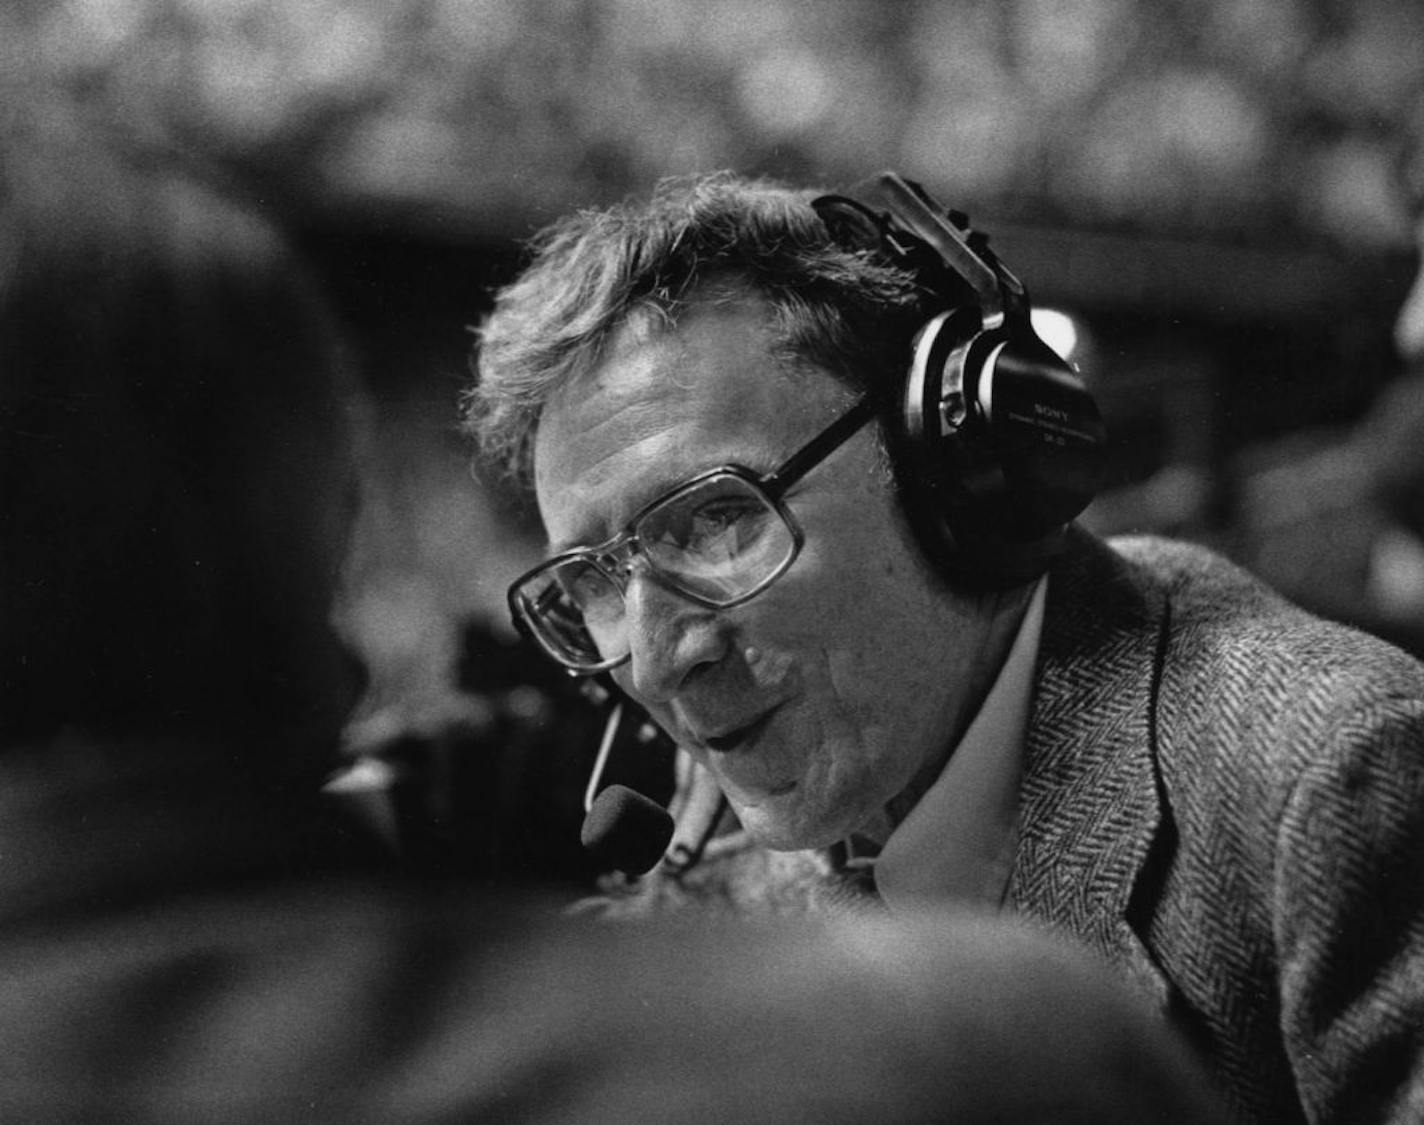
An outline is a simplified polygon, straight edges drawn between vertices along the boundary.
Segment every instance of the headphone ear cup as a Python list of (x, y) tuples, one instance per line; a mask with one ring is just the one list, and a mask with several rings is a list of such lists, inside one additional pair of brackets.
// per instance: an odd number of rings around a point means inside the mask
[(974, 586), (1005, 587), (1028, 581), (1042, 573), (1060, 546), (1068, 523), (1090, 503), (1102, 475), (1105, 432), (1097, 406), (1073, 369), (1024, 324), (982, 330), (978, 309), (962, 306), (932, 318), (917, 335), (892, 452), (907, 514), (923, 549), (946, 574)]
[(980, 383), (986, 422), (1006, 487), (1003, 499), (1006, 508), (995, 516), (1006, 534), (1013, 539), (1052, 535), (1060, 531), (1091, 502), (1100, 484), (1105, 464), (1106, 430), (1096, 403), (1075, 370), (1034, 333), (1011, 333), (990, 361)]

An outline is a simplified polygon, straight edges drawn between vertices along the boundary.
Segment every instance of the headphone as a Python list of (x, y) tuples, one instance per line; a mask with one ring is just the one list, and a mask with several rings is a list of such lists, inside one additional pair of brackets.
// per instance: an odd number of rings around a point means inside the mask
[(1063, 546), (1068, 525), (1092, 500), (1103, 473), (1106, 432), (1097, 406), (1075, 368), (1038, 337), (1030, 322), (1030, 302), (1023, 286), (989, 249), (987, 236), (971, 229), (966, 214), (942, 208), (917, 184), (887, 171), (857, 186), (847, 195), (822, 195), (811, 203), (836, 242), (849, 249), (871, 250), (910, 272), (941, 308), (914, 334), (912, 362), (897, 404), (887, 410), (886, 432), (897, 484), (913, 531), (926, 555), (947, 577), (974, 588), (1003, 589), (1037, 578)]

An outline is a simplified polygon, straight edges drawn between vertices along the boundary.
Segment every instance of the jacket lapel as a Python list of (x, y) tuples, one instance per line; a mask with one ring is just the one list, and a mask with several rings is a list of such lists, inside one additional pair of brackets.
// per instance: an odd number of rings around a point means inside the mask
[(1074, 532), (1068, 549), (1051, 572), (1021, 789), (1020, 840), (1007, 895), (1013, 908), (1069, 932), (1128, 969), (1162, 1002), (1166, 985), (1129, 922), (1129, 904), (1163, 821), (1155, 761), (1155, 684), (1168, 615), (1164, 596), (1106, 545), (1082, 532)]

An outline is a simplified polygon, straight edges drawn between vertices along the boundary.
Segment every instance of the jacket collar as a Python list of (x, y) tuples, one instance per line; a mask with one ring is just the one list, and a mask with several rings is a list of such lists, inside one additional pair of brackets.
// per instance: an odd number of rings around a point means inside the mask
[(1009, 884), (1009, 900), (1017, 910), (1071, 932), (1117, 961), (1127, 961), (1159, 993), (1161, 982), (1128, 918), (1132, 898), (1164, 820), (1156, 763), (1155, 694), (1168, 618), (1166, 597), (1102, 541), (1075, 529), (1065, 552), (1052, 569), (1020, 795), (1020, 842)]

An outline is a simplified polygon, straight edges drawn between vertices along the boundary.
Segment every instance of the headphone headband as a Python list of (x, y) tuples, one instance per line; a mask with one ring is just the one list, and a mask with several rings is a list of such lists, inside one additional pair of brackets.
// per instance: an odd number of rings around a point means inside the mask
[(911, 258), (922, 247), (936, 254), (940, 263), (954, 272), (974, 294), (987, 323), (994, 323), (1006, 313), (1006, 306), (1024, 298), (1023, 287), (989, 249), (987, 236), (972, 230), (964, 212), (939, 210), (920, 185), (889, 172), (871, 178), (854, 189), (854, 196), (823, 196), (812, 202), (825, 221), (827, 208), (840, 204), (858, 210), (878, 228), (880, 239), (901, 259)]

